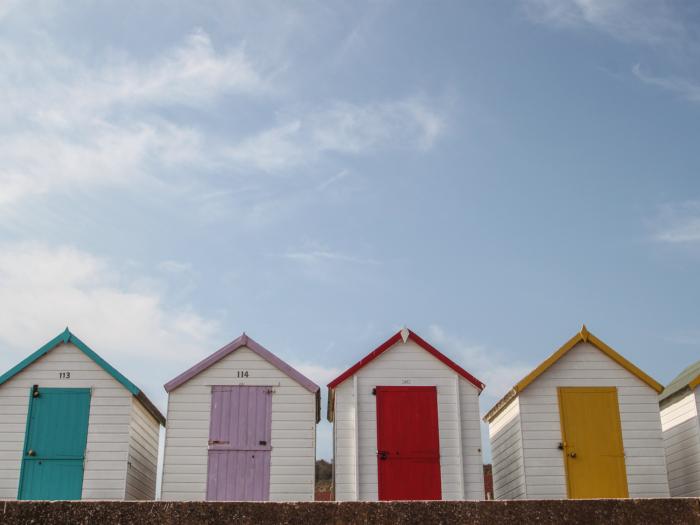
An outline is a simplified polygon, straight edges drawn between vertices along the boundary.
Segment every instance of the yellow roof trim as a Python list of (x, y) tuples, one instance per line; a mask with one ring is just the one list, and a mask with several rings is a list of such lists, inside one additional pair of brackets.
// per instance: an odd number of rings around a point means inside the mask
[[(659, 394), (663, 390), (663, 386), (618, 353), (605, 343), (589, 332), (584, 324), (580, 332), (570, 339), (554, 353), (514, 386), (515, 387), (484, 416), (484, 421), (490, 421), (507, 405), (509, 401), (520, 393), (580, 342), (588, 342), (653, 389)], [(700, 375), (692, 382), (700, 385)]]
[(700, 375), (699, 375), (688, 384), (688, 385), (691, 390), (696, 388), (699, 384), (700, 386)]

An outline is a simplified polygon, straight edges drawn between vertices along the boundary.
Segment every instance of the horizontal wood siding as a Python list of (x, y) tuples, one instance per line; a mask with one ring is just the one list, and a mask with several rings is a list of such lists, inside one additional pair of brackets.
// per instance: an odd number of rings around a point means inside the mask
[(132, 398), (132, 414), (129, 432), (129, 447), (126, 486), (126, 500), (155, 500), (160, 424), (144, 408), (136, 398)]
[(562, 440), (559, 414), (557, 386), (601, 386), (617, 388), (629, 494), (631, 498), (650, 497), (668, 497), (669, 492), (659, 410), (656, 392), (635, 376), (588, 343), (579, 343), (519, 395), (520, 404), (527, 497), (533, 499), (567, 498), (565, 473), (562, 452), (557, 447)]
[[(249, 349), (242, 347), (172, 391), (169, 395), (161, 496), (165, 500), (205, 500), (206, 494), (208, 447), (211, 398), (211, 387), (217, 385), (253, 385), (273, 387), (272, 417), (270, 501), (312, 501), (314, 496), (315, 456), (315, 395)], [(248, 371), (249, 378), (236, 378), (237, 371)]]
[(661, 420), (665, 450), (670, 492), (672, 497), (695, 497), (700, 496), (700, 427), (698, 423), (698, 413), (695, 393), (689, 391), (685, 396), (679, 397), (661, 411)]
[(495, 499), (522, 499), (526, 497), (526, 486), (525, 481), (523, 448), (520, 415), (519, 398), (514, 398), (508, 406), (489, 423), (489, 436), (492, 454), (492, 469)]
[[(71, 343), (60, 345), (12, 378), (0, 387), (0, 486), (0, 499), (16, 499), (17, 495), (30, 389), (34, 383), (42, 387), (75, 388), (92, 388), (82, 496), (82, 500), (122, 500), (125, 496), (125, 484), (131, 411), (133, 396), (125, 388)], [(59, 379), (59, 372), (70, 372), (70, 379)]]
[[(450, 368), (409, 339), (407, 343), (400, 342), (357, 372), (357, 423), (355, 419), (354, 378), (349, 378), (335, 389), (335, 478), (336, 500), (378, 500), (377, 468), (376, 397), (371, 393), (374, 386), (437, 386), (438, 406), (442, 490), (443, 500), (483, 499), (483, 483), (481, 445), (479, 422), (478, 390), (470, 383), (460, 378), (458, 384), (455, 379), (458, 375)], [(358, 464), (355, 464), (355, 448), (357, 444)], [(459, 428), (461, 422), (461, 442)]]

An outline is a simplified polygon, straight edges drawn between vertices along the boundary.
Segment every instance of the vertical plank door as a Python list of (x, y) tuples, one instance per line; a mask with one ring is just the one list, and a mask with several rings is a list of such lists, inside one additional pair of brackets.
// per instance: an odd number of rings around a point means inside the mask
[(405, 386), (399, 387), (377, 386), (376, 390), (377, 420), (378, 495), (380, 500), (441, 500), (441, 483), (437, 396), (436, 386)]
[(568, 492), (569, 498), (628, 498), (628, 487), (616, 387), (560, 387), (558, 390), (564, 460), (567, 477)]
[(19, 500), (81, 500), (90, 404), (90, 389), (78, 388), (42, 388), (34, 387), (30, 392), (30, 396), (18, 494)]
[(210, 431), (208, 454), (207, 501), (265, 501), (269, 499), (271, 443), (271, 414), (272, 388), (267, 386), (212, 386)]

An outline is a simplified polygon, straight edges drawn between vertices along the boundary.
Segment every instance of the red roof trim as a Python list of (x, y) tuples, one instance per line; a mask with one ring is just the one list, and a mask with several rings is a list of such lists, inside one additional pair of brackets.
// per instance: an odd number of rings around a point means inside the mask
[[(411, 339), (425, 350), (449, 367), (475, 386), (480, 392), (485, 388), (485, 384), (478, 380), (472, 375), (440, 352), (435, 348), (412, 331), (408, 330), (408, 339)], [(343, 382), (394, 345), (401, 340), (401, 332), (398, 332), (373, 351), (332, 381), (327, 385), (329, 389), (334, 389)]]

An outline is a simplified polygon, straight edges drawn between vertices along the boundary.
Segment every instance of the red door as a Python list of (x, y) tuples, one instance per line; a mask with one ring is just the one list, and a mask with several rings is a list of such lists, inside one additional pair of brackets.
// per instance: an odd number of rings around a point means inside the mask
[(441, 500), (441, 483), (437, 399), (437, 391), (435, 386), (386, 387), (378, 386), (376, 390), (377, 413), (378, 477), (378, 495), (380, 500)]

